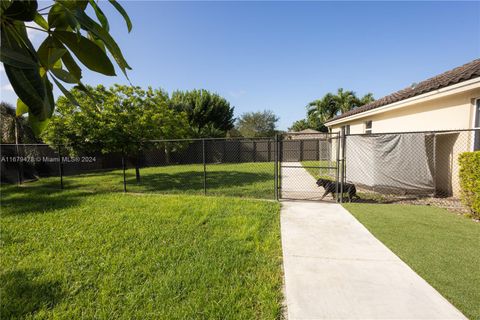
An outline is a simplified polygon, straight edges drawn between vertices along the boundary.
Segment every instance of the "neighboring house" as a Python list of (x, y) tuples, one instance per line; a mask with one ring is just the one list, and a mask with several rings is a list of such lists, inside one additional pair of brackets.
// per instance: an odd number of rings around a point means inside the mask
[(306, 129), (296, 132), (287, 132), (285, 136), (285, 139), (318, 139), (320, 135), (322, 132), (312, 129)]
[(284, 140), (282, 144), (282, 152), (281, 159), (286, 162), (293, 161), (316, 160), (329, 160), (331, 157), (331, 141), (329, 134), (312, 129), (305, 129), (297, 132), (287, 132), (284, 136)]
[(480, 150), (480, 129), (475, 132), (449, 132), (403, 135), (400, 141), (398, 135), (375, 135), (385, 133), (435, 131), (480, 128), (480, 58), (466, 64), (391, 94), (375, 101), (332, 118), (325, 124), (331, 132), (340, 132), (343, 126), (347, 135), (354, 135), (347, 138), (347, 180), (375, 188), (397, 184), (400, 189), (416, 188), (420, 191), (432, 188), (437, 196), (458, 196), (460, 190), (458, 182), (458, 155), (464, 151)]

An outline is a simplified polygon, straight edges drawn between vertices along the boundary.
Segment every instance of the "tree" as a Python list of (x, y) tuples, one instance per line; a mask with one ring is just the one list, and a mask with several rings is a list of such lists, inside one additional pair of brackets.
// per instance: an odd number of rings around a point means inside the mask
[(167, 93), (161, 90), (154, 90), (150, 87), (146, 90), (136, 87), (116, 85), (108, 89), (100, 85), (95, 88), (87, 88), (97, 98), (93, 101), (87, 94), (77, 89), (71, 90), (71, 94), (81, 103), (78, 107), (65, 97), (60, 97), (57, 102), (57, 109), (51, 120), (50, 124), (42, 134), (43, 139), (50, 144), (65, 144), (67, 149), (74, 154), (85, 152), (92, 153), (96, 152), (107, 153), (121, 153), (129, 156), (135, 164), (137, 181), (140, 180), (139, 166), (138, 162), (141, 152), (155, 146), (150, 140), (159, 139), (183, 138), (187, 133), (188, 124), (186, 115), (182, 112), (177, 112), (169, 106)]
[(11, 144), (28, 143), (32, 143), (37, 142), (32, 130), (29, 126), (25, 118), (21, 116), (17, 116), (15, 109), (12, 105), (4, 102), (0, 102), (0, 116), (1, 138), (1, 143)]
[(311, 129), (323, 132), (327, 132), (328, 130), (324, 125), (320, 118), (314, 115), (314, 113), (310, 113), (312, 114), (307, 114), (307, 118), (306, 119), (302, 119), (294, 122), (290, 128), (288, 130), (292, 132), (298, 132), (307, 129)]
[(320, 99), (314, 100), (307, 105), (307, 117), (313, 117), (319, 120), (322, 125), (327, 121), (335, 116), (371, 102), (374, 101), (373, 94), (369, 93), (360, 98), (356, 96), (355, 92), (348, 90), (346, 91), (342, 88), (338, 88), (337, 94), (327, 93)]
[(228, 130), (234, 128), (234, 109), (227, 100), (217, 94), (204, 90), (194, 90), (192, 91), (177, 91), (173, 92), (170, 101), (173, 108), (178, 111), (186, 113), (191, 131), (191, 135), (195, 137), (225, 137)]
[(236, 128), (240, 133), (243, 137), (269, 137), (273, 136), (276, 132), (276, 124), (279, 119), (271, 110), (266, 110), (261, 112), (251, 112), (245, 113), (238, 119)]
[[(62, 82), (76, 85), (77, 89), (86, 91), (86, 87), (81, 82), (82, 70), (73, 57), (75, 56), (84, 66), (93, 71), (110, 76), (115, 76), (115, 68), (107, 55), (108, 51), (126, 76), (126, 69), (131, 69), (118, 46), (110, 34), (108, 20), (96, 1), (80, 0), (56, 0), (53, 4), (39, 10), (37, 0), (1, 0), (0, 5), (1, 27), (1, 41), (0, 60), (4, 65), (6, 74), (15, 92), (19, 98), (17, 102), (17, 115), (28, 113), (29, 122), (36, 133), (41, 132), (54, 111), (53, 85), (50, 79), (74, 104), (78, 104), (73, 95), (63, 86)], [(27, 32), (28, 28), (44, 32), (46, 38), (37, 50), (33, 47)], [(131, 22), (126, 12), (116, 0), (108, 0), (116, 8), (126, 21), (128, 32), (132, 27)], [(87, 11), (89, 4), (100, 23), (98, 23), (88, 16)]]
[(310, 128), (307, 120), (305, 119), (301, 119), (296, 121), (288, 128), (288, 131), (293, 132), (298, 132)]

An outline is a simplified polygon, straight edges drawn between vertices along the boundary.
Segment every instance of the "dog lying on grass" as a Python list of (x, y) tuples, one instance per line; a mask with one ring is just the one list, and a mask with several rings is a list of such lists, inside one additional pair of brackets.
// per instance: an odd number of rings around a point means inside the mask
[[(325, 192), (321, 198), (322, 201), (330, 192), (332, 195), (333, 199), (335, 199), (336, 191), (340, 192), (341, 188), (341, 183), (337, 183), (337, 182), (326, 179), (318, 179), (316, 183), (319, 187), (323, 187), (325, 190)], [(349, 201), (350, 203), (353, 197), (359, 198), (357, 194), (356, 193), (356, 188), (354, 184), (349, 183), (345, 183), (343, 186), (343, 193), (347, 193)]]

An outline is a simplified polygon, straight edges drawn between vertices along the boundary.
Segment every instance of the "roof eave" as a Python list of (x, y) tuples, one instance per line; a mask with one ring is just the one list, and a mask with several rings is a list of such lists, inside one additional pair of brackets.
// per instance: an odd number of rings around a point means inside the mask
[(480, 88), (480, 77), (468, 80), (442, 88), (419, 95), (383, 106), (362, 112), (338, 119), (333, 119), (324, 123), (325, 126), (329, 127), (346, 122), (370, 116), (376, 114), (385, 112), (423, 102), (439, 98), (447, 95), (454, 94), (478, 88)]

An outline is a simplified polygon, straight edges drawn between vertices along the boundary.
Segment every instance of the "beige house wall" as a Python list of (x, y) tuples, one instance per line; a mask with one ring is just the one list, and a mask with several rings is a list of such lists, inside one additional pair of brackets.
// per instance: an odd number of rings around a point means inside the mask
[(473, 90), (452, 95), (443, 96), (437, 99), (411, 104), (392, 110), (387, 109), (383, 112), (366, 116), (353, 120), (346, 119), (341, 123), (330, 126), (331, 132), (336, 132), (340, 131), (341, 126), (350, 125), (350, 134), (360, 134), (365, 133), (365, 122), (372, 120), (372, 133), (399, 132), (424, 131), (432, 131), (456, 129), (467, 129), (472, 128), (474, 119), (474, 103), (475, 99), (480, 98), (480, 87)]
[[(466, 91), (456, 92), (449, 94), (439, 94), (438, 97), (432, 96), (425, 101), (420, 100), (389, 110), (388, 107), (377, 113), (370, 113), (366, 112), (364, 116), (358, 115), (356, 119), (350, 120), (354, 115), (344, 119), (339, 123), (329, 126), (331, 132), (339, 132), (344, 125), (350, 125), (350, 134), (365, 134), (365, 122), (372, 120), (372, 133), (452, 130), (457, 129), (473, 129), (475, 114), (475, 100), (480, 98), (480, 81), (476, 86)], [(459, 172), (458, 155), (463, 152), (473, 150), (473, 134), (466, 132), (455, 134), (438, 134), (436, 142), (436, 160), (435, 181), (441, 193), (447, 192), (458, 198), (460, 191), (458, 174)]]

